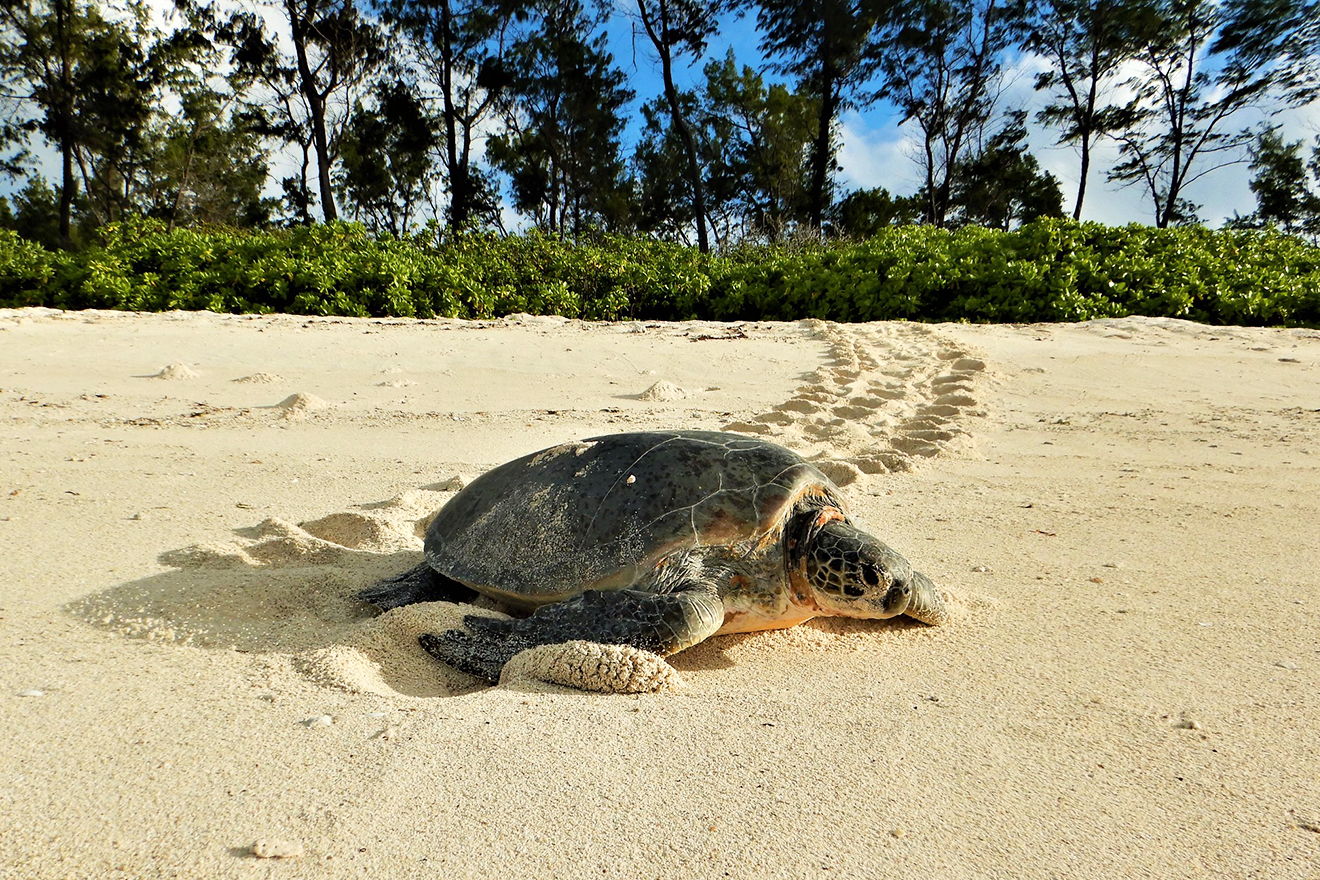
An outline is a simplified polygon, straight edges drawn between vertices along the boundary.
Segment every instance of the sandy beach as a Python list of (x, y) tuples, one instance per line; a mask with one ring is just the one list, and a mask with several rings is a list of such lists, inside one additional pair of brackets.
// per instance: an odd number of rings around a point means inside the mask
[[(0, 310), (0, 878), (807, 878), (1320, 877), (1320, 331), (1231, 328), (1141, 317), (1063, 325), (590, 323), (521, 315), (490, 323), (30, 310)], [(470, 478), (521, 454), (595, 434), (653, 428), (732, 430), (776, 441), (817, 462), (842, 488), (856, 518), (937, 581), (953, 609), (948, 625), (819, 619), (782, 631), (718, 637), (670, 658), (675, 681), (655, 694), (593, 694), (514, 676), (495, 688), (439, 664), (417, 647), (416, 634), (461, 612), (441, 603), (379, 616), (352, 593), (421, 560), (420, 526)]]

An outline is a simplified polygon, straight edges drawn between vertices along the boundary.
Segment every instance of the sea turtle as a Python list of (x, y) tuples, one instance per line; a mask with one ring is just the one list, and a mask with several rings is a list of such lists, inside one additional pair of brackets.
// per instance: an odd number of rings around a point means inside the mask
[(424, 600), (467, 601), (481, 593), (530, 616), (515, 620), (466, 615), (463, 628), (419, 637), (422, 647), (439, 660), (494, 682), (506, 662), (523, 649), (573, 640), (632, 646), (668, 656), (716, 634), (784, 628), (820, 615), (881, 619), (906, 614), (929, 625), (943, 622), (947, 610), (936, 586), (901, 555), (851, 522), (837, 488), (820, 470), (791, 451), (762, 439), (710, 431), (651, 431), (607, 435), (546, 449), (493, 468), (457, 493), (436, 516), (425, 535), (425, 562), (357, 594), (384, 610)]

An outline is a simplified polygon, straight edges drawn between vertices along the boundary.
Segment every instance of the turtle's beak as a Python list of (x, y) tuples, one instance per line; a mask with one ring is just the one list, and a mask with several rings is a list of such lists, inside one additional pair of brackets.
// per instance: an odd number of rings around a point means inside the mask
[(903, 614), (908, 607), (912, 597), (912, 589), (906, 581), (895, 581), (885, 596), (883, 604), (885, 617), (893, 617)]

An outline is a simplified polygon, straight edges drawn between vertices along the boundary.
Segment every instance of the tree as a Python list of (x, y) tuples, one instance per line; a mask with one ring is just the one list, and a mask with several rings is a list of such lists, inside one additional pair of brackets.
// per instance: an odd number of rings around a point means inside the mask
[(974, 149), (995, 112), (1002, 57), (1020, 21), (1022, 11), (1009, 0), (900, 0), (895, 15), (883, 29), (884, 36), (875, 44), (883, 80), (879, 95), (894, 100), (903, 114), (903, 122), (915, 122), (921, 134), (921, 151), (918, 157), (924, 176), (925, 213), (927, 221), (937, 226), (946, 225), (951, 207), (951, 191), (959, 164), (970, 149)]
[(746, 65), (738, 68), (731, 51), (723, 61), (707, 64), (703, 118), (712, 146), (708, 164), (711, 187), (719, 194), (711, 198), (736, 216), (741, 235), (776, 241), (791, 231), (807, 224), (813, 229), (811, 178), (814, 139), (818, 136), (819, 100), (804, 88), (792, 92), (782, 84), (766, 85), (762, 77)]
[(354, 0), (279, 0), (278, 12), (288, 27), (293, 53), (286, 56), (255, 11), (236, 12), (218, 33), (231, 46), (236, 75), (262, 83), (270, 93), (267, 103), (275, 107), (274, 118), (266, 118), (263, 129), (303, 148), (302, 180), (284, 182), (292, 202), (310, 205), (309, 164), (315, 160), (317, 189), (325, 222), (338, 219), (333, 187), (333, 168), (338, 158), (339, 140), (358, 93), (369, 84), (369, 78), (386, 60), (386, 50), (378, 26), (364, 18)]
[(1098, 139), (1131, 123), (1123, 106), (1111, 103), (1108, 98), (1115, 92), (1121, 67), (1136, 54), (1151, 24), (1147, 0), (1034, 0), (1032, 13), (1026, 25), (1023, 47), (1048, 59), (1054, 67), (1036, 75), (1035, 89), (1051, 91), (1054, 101), (1037, 113), (1037, 121), (1060, 128), (1059, 143), (1076, 143), (1080, 154), (1079, 182), (1072, 217), (1080, 221), (1090, 170), (1092, 149)]
[(636, 0), (640, 20), (661, 65), (664, 98), (673, 130), (681, 143), (683, 166), (692, 204), (690, 214), (696, 227), (699, 252), (706, 253), (710, 249), (708, 235), (704, 187), (695, 135), (684, 111), (673, 77), (673, 63), (676, 56), (684, 52), (698, 55), (704, 50), (706, 41), (716, 27), (721, 4), (718, 0)]
[(146, 6), (131, 4), (123, 21), (108, 21), (95, 6), (72, 0), (17, 0), (0, 4), (0, 69), (11, 112), (0, 130), (5, 146), (20, 144), (20, 151), (4, 163), (11, 175), (23, 167), (31, 134), (41, 134), (60, 156), (58, 235), (63, 247), (71, 243), (72, 214), (80, 183), (92, 198), (93, 211), (114, 211), (121, 204), (117, 194), (155, 105), (155, 89), (159, 72), (145, 50), (154, 39), (146, 25)]
[(1246, 69), (1268, 67), (1275, 87), (1288, 105), (1307, 104), (1320, 96), (1320, 3), (1315, 0), (1223, 0), (1221, 8), (1223, 24), (1216, 38), (1215, 51), (1230, 56), (1235, 64)]
[(179, 112), (155, 123), (146, 168), (149, 181), (144, 187), (143, 208), (147, 214), (164, 219), (171, 228), (181, 225), (216, 224), (235, 226), (262, 226), (269, 222), (272, 202), (261, 195), (269, 173), (264, 140), (253, 118), (245, 112), (235, 96), (200, 85), (179, 95)]
[(1246, 109), (1262, 107), (1276, 99), (1288, 104), (1303, 100), (1306, 92), (1293, 88), (1292, 60), (1283, 50), (1294, 42), (1272, 35), (1278, 23), (1260, 17), (1251, 4), (1231, 3), (1220, 6), (1209, 0), (1153, 0), (1156, 26), (1136, 57), (1144, 69), (1130, 83), (1136, 95), (1129, 107), (1129, 124), (1115, 135), (1120, 144), (1120, 162), (1110, 171), (1110, 179), (1129, 185), (1142, 185), (1153, 202), (1156, 227), (1196, 221), (1196, 207), (1184, 197), (1189, 184), (1227, 165), (1242, 162), (1255, 136), (1249, 129), (1228, 130)]
[(342, 170), (339, 177), (341, 189), (355, 208), (355, 218), (365, 218), (367, 225), (375, 230), (385, 230), (398, 239), (409, 229), (417, 207), (429, 194), (433, 164), (431, 153), (437, 145), (436, 126), (408, 84), (395, 80), (376, 84), (372, 109), (357, 105), (342, 140)]
[(1249, 185), (1257, 200), (1257, 210), (1245, 218), (1237, 218), (1232, 225), (1254, 227), (1275, 225), (1291, 234), (1306, 234), (1314, 240), (1320, 239), (1320, 136), (1315, 140), (1309, 163), (1302, 157), (1303, 142), (1285, 142), (1275, 129), (1261, 133), (1251, 152), (1251, 169), (1254, 173)]
[(830, 195), (830, 178), (834, 170), (837, 146), (834, 135), (838, 116), (844, 110), (868, 101), (858, 93), (874, 72), (875, 56), (871, 42), (876, 22), (875, 3), (838, 0), (804, 3), (799, 0), (756, 0), (758, 27), (762, 34), (761, 51), (778, 58), (772, 69), (797, 76), (801, 85), (817, 99), (817, 115), (809, 162), (807, 215), (812, 229), (820, 230)]
[(959, 224), (977, 224), (1006, 230), (1038, 218), (1062, 216), (1062, 195), (1059, 182), (1050, 172), (1041, 172), (1037, 160), (1026, 151), (1025, 110), (1010, 113), (1004, 128), (991, 137), (978, 153), (959, 162), (951, 191), (950, 203), (954, 220)]
[[(692, 198), (687, 166), (687, 148), (673, 127), (672, 116), (663, 96), (641, 106), (643, 125), (633, 156), (633, 221), (639, 231), (687, 243), (693, 230), (697, 228), (695, 217), (696, 201)], [(718, 177), (721, 172), (713, 167), (705, 128), (689, 133), (699, 154), (704, 195), (706, 176)], [(677, 92), (676, 98), (688, 119), (697, 113), (698, 96), (688, 91)], [(702, 210), (708, 215), (721, 209), (717, 201), (703, 202)]]
[[(776, 84), (767, 87), (761, 76), (745, 65), (739, 70), (731, 51), (722, 62), (710, 62), (704, 69), (705, 83), (700, 93), (678, 92), (684, 117), (692, 120), (693, 140), (701, 167), (706, 210), (712, 236), (720, 247), (749, 237), (775, 241), (807, 223), (807, 161), (817, 118), (814, 99)], [(646, 122), (634, 156), (636, 172), (636, 224), (642, 231), (657, 231), (667, 237), (687, 241), (692, 227), (692, 205), (687, 184), (686, 149), (661, 98), (642, 107)]]
[(579, 0), (540, 0), (535, 5), (534, 25), (506, 53), (500, 75), (507, 84), (506, 131), (488, 140), (488, 157), (494, 166), (509, 175), (516, 209), (531, 215), (541, 230), (577, 236), (590, 227), (620, 228), (627, 223), (629, 193), (624, 181), (619, 139), (623, 124), (619, 111), (633, 96), (624, 86), (625, 78), (612, 64), (603, 36), (591, 37), (596, 22), (588, 16)]
[(12, 229), (25, 239), (40, 244), (49, 249), (68, 247), (69, 237), (61, 234), (59, 197), (43, 177), (35, 175), (28, 178), (24, 187), (13, 195), (12, 200), (11, 216), (7, 218), (4, 228)]
[(923, 203), (918, 196), (894, 197), (882, 187), (853, 191), (831, 208), (831, 231), (838, 236), (859, 239), (870, 238), (890, 226), (916, 224), (922, 215)]
[(385, 0), (379, 4), (388, 20), (399, 26), (408, 39), (408, 49), (419, 71), (420, 85), (434, 92), (439, 104), (440, 158), (446, 180), (448, 225), (452, 229), (462, 228), (477, 219), (493, 219), (498, 203), (497, 192), (473, 155), (482, 123), (494, 112), (503, 87), (501, 58), (505, 33), (522, 6), (516, 2), (456, 2), (452, 0)]

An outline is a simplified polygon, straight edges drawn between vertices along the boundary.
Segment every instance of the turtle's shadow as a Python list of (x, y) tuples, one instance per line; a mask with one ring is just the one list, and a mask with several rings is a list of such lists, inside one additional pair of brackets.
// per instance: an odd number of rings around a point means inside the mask
[(748, 641), (758, 638), (761, 633), (744, 633), (712, 637), (665, 659), (681, 673), (710, 671), (731, 668), (737, 664), (727, 653)]
[(335, 559), (308, 559), (304, 564), (262, 565), (219, 555), (185, 550), (162, 554), (161, 562), (175, 567), (167, 571), (121, 584), (64, 605), (65, 612), (98, 628), (132, 638), (141, 638), (160, 643), (235, 650), (250, 653), (298, 653), (341, 643), (366, 620), (379, 613), (354, 595), (382, 578), (416, 565), (421, 555), (414, 551), (379, 553), (344, 549)]
[[(776, 640), (787, 638), (789, 630), (771, 630), (716, 636), (668, 658), (668, 662), (681, 672), (702, 672), (731, 668), (738, 664), (737, 656), (746, 651), (775, 650)], [(884, 620), (872, 620), (837, 617), (818, 617), (794, 627), (820, 632), (827, 639), (869, 638), (924, 629), (925, 625), (906, 617)]]

